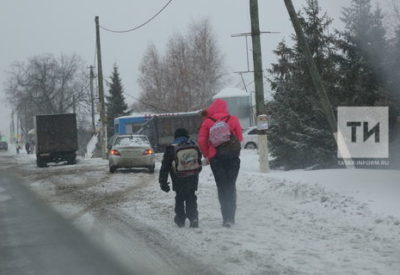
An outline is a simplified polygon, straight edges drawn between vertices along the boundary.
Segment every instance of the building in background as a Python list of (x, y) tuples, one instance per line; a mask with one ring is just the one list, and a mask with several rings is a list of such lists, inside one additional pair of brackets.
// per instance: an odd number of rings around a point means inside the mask
[(241, 89), (228, 87), (229, 88), (225, 88), (213, 97), (213, 99), (219, 98), (224, 100), (228, 103), (229, 112), (233, 115), (237, 116), (240, 121), (242, 128), (244, 129), (254, 125), (254, 114), (252, 106), (252, 99), (251, 94)]

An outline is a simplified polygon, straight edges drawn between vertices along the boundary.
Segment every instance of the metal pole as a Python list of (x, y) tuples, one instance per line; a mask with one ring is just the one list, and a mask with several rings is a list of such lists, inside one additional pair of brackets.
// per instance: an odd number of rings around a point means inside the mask
[(101, 50), (100, 37), (99, 22), (99, 17), (97, 16), (95, 17), (96, 29), (96, 42), (97, 48), (98, 82), (99, 94), (100, 104), (100, 108), (101, 130), (101, 138), (100, 136), (101, 141), (102, 155), (103, 159), (107, 159), (106, 150), (107, 135), (107, 131), (106, 127), (107, 127), (105, 112), (104, 90), (103, 81), (103, 74), (102, 69)]

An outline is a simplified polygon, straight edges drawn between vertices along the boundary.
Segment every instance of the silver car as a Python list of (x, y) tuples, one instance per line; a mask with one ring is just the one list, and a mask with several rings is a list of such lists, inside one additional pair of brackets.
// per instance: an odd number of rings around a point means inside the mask
[(112, 174), (119, 168), (124, 168), (143, 167), (149, 169), (150, 173), (154, 173), (155, 165), (155, 158), (154, 151), (146, 135), (119, 135), (113, 137), (110, 141), (111, 143), (109, 149), (109, 170)]

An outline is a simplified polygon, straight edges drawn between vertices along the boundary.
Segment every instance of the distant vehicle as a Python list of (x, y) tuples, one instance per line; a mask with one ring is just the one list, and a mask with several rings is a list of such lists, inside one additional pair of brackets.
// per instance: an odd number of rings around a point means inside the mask
[(115, 135), (110, 139), (109, 150), (109, 170), (112, 174), (119, 168), (147, 168), (150, 173), (154, 173), (155, 165), (155, 157), (153, 148), (151, 146), (147, 136), (143, 135)]
[(0, 141), (0, 150), (8, 151), (8, 143), (4, 141)]
[(35, 117), (35, 140), (37, 164), (38, 167), (46, 167), (48, 162), (56, 162), (67, 161), (68, 164), (76, 164), (76, 151), (78, 150), (77, 129), (76, 114), (56, 114), (54, 115), (39, 115)]
[(180, 113), (170, 113), (154, 114), (130, 116), (121, 117), (114, 120), (115, 134), (142, 134), (148, 137), (155, 151), (162, 152), (168, 144), (169, 145), (174, 139), (174, 133), (177, 128), (185, 128), (189, 131), (190, 138), (196, 140), (198, 131), (202, 121), (201, 115), (197, 112), (182, 112)]
[(258, 147), (258, 137), (257, 139), (258, 130), (256, 126), (252, 126), (254, 127), (250, 127), (243, 131), (243, 136), (242, 147), (246, 149), (257, 149)]
[(146, 115), (148, 114), (137, 114), (139, 115), (125, 116), (119, 117), (114, 119), (114, 135), (132, 134), (136, 134), (146, 122), (153, 118), (152, 114)]

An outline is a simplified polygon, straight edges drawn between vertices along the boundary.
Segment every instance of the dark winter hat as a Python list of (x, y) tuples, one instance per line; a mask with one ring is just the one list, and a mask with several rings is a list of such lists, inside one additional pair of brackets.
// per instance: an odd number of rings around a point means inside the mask
[(189, 135), (188, 131), (184, 128), (179, 128), (177, 129), (176, 130), (174, 136), (175, 139), (181, 137), (189, 137)]

